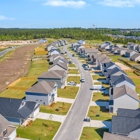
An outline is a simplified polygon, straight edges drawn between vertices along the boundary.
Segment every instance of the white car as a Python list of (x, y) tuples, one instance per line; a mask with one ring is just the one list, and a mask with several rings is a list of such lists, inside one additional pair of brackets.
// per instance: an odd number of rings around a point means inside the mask
[(82, 82), (85, 82), (85, 79), (83, 78), (82, 77), (80, 81)]

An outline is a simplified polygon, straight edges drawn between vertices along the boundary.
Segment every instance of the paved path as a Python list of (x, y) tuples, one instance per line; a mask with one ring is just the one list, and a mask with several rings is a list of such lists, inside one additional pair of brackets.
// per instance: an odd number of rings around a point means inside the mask
[(57, 96), (57, 101), (62, 102), (70, 103), (74, 103), (75, 99), (62, 98), (58, 97)]
[(109, 102), (96, 101), (95, 103), (95, 101), (91, 101), (90, 104), (90, 106), (104, 106), (108, 107), (109, 106)]
[[(80, 87), (80, 84), (76, 84), (75, 88), (76, 87)], [(68, 85), (68, 84), (65, 86), (74, 86), (72, 85)]]
[(68, 76), (82, 76), (79, 74), (68, 74)]
[(94, 86), (93, 85), (91, 76), (90, 72), (85, 72), (85, 71), (82, 66), (82, 64), (76, 57), (72, 57), (70, 53), (67, 50), (65, 45), (64, 50), (65, 51), (66, 51), (68, 55), (79, 70), (81, 75), (85, 80), (85, 82), (81, 84), (77, 97), (66, 118), (64, 122), (61, 126), (57, 133), (53, 139), (56, 140), (78, 140), (81, 133), (81, 131), (83, 127), (83, 121), (86, 115), (91, 99), (92, 95), (92, 91), (89, 89)]
[(39, 112), (34, 119), (39, 118), (39, 119), (50, 120), (57, 121), (63, 123), (65, 119), (66, 116), (64, 115), (58, 115), (47, 113), (45, 113)]
[(68, 67), (68, 69), (79, 69), (76, 67)]

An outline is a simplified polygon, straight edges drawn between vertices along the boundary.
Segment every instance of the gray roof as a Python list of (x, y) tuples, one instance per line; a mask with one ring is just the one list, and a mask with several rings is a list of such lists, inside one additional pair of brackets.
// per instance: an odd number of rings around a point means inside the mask
[(113, 87), (113, 99), (115, 99), (124, 95), (128, 95), (134, 99), (138, 101), (139, 101), (138, 97), (137, 92), (125, 85), (118, 87)]
[(110, 74), (110, 76), (118, 72), (118, 71), (122, 71), (123, 72), (116, 64), (116, 67), (112, 69), (109, 69), (108, 67), (107, 72), (108, 77)]
[(128, 53), (131, 53), (136, 51), (130, 50), (125, 51)]
[(134, 82), (127, 76), (123, 74), (122, 74), (118, 76), (116, 76), (116, 78), (111, 79), (111, 83), (114, 85), (116, 85), (124, 81), (126, 81), (131, 84), (135, 86)]
[(56, 83), (54, 82), (49, 82), (42, 80), (44, 81), (39, 82), (31, 87), (31, 88), (26, 91), (27, 92), (33, 93), (37, 93), (50, 94), (53, 90)]
[(88, 48), (84, 48), (85, 52), (88, 53), (98, 53), (99, 52), (98, 49)]
[(109, 132), (104, 132), (103, 140), (139, 140), (137, 139), (130, 138), (128, 137), (115, 134), (107, 133)]
[(134, 59), (140, 56), (140, 54), (138, 53), (136, 53), (129, 58)]
[(7, 118), (16, 118), (23, 119), (27, 119), (31, 114), (39, 105), (38, 103), (30, 101), (24, 101), (21, 99), (5, 98), (0, 98), (0, 114)]
[(102, 64), (112, 61), (108, 58), (106, 58), (101, 60), (100, 59), (100, 63), (102, 63)]
[(119, 116), (126, 117), (139, 118), (140, 118), (140, 108), (135, 110), (131, 109), (125, 109), (119, 108), (117, 111), (117, 115)]
[(99, 61), (101, 61), (101, 60), (106, 58), (106, 55), (102, 54), (99, 55), (95, 58)]
[(58, 49), (52, 49), (48, 52), (52, 53), (50, 52), (56, 51), (60, 53), (62, 52)]
[(59, 57), (64, 58), (66, 57), (62, 54), (52, 54), (54, 55), (49, 56), (54, 58)]
[(63, 70), (53, 70), (46, 72), (41, 75), (38, 77), (39, 79), (44, 78), (51, 79), (56, 78), (54, 79), (58, 78), (59, 79), (66, 76), (66, 72)]
[(115, 63), (111, 61), (106, 63), (103, 65), (107, 68), (111, 67), (111, 66), (115, 65)]
[[(126, 136), (130, 134), (130, 132), (134, 131), (140, 128), (140, 119), (136, 118), (124, 117), (117, 116), (113, 116), (112, 119), (112, 133), (123, 134), (121, 135), (126, 135)], [(140, 132), (139, 134), (139, 139), (140, 137)]]

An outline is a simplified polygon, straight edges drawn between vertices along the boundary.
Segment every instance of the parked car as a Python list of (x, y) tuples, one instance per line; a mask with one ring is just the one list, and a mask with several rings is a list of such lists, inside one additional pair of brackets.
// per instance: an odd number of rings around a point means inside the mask
[(72, 54), (72, 57), (76, 56), (74, 55), (76, 54)]
[(80, 81), (82, 82), (85, 82), (85, 79), (83, 78), (82, 77)]
[(89, 122), (90, 122), (91, 118), (87, 116), (88, 117), (84, 118), (84, 121)]

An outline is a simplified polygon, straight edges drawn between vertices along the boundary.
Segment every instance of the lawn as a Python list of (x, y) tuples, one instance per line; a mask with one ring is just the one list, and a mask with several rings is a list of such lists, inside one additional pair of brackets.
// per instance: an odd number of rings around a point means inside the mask
[(37, 77), (41, 75), (42, 73), (47, 72), (49, 67), (49, 62), (48, 64), (47, 60), (35, 60), (37, 61), (32, 61), (31, 64), (30, 68), (28, 72), (27, 76)]
[(20, 87), (29, 87), (29, 88), (38, 81), (35, 80), (22, 80), (15, 85), (13, 86)]
[(126, 73), (129, 77), (133, 76), (137, 76), (135, 73), (131, 72), (126, 72)]
[(80, 140), (102, 140), (104, 132), (108, 132), (108, 129), (106, 128), (96, 128), (88, 127), (84, 127)]
[(75, 64), (69, 64), (69, 67), (76, 67)]
[(107, 95), (101, 92), (94, 92), (93, 94), (92, 101), (109, 101), (109, 95)]
[(68, 98), (75, 99), (76, 96), (79, 89), (79, 87), (67, 86), (63, 89), (58, 89), (58, 97)]
[(0, 97), (4, 97), (13, 98), (21, 99), (25, 97), (25, 91), (23, 90), (18, 90), (8, 89), (4, 91), (5, 92), (0, 93)]
[(105, 76), (95, 75), (92, 76), (93, 80), (105, 80), (107, 78)]
[[(40, 108), (40, 112), (48, 113), (62, 115), (66, 115), (71, 105), (70, 103), (58, 102), (57, 103), (53, 103), (53, 104), (49, 106), (45, 106), (41, 105)], [(56, 110), (57, 108), (58, 110), (59, 111)]]
[[(108, 110), (107, 111), (105, 106), (91, 106), (88, 113), (88, 116), (91, 117), (92, 120), (111, 120), (112, 118), (112, 114), (109, 113)], [(98, 115), (100, 116), (97, 116)]]
[(18, 127), (17, 132), (17, 136), (24, 138), (35, 140), (52, 140), (57, 131), (60, 126), (60, 122), (50, 121), (48, 120), (36, 119), (31, 125), (27, 127), (21, 126)]
[(117, 59), (119, 58), (123, 58), (119, 55), (108, 55), (111, 59), (113, 62), (119, 62), (121, 61)]
[(78, 69), (69, 69), (68, 72), (70, 74), (79, 74), (79, 73)]
[(132, 78), (132, 79), (136, 86), (140, 86), (140, 79), (139, 81), (140, 78), (138, 77), (134, 78)]
[(73, 81), (77, 83), (78, 84), (80, 84), (80, 76), (70, 76), (67, 78), (67, 82)]

